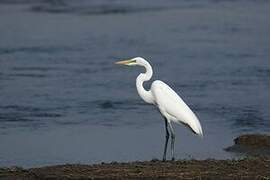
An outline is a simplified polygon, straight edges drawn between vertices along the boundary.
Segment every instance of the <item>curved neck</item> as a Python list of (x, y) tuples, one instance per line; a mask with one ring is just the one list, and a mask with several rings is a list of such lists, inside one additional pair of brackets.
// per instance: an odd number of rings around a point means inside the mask
[(137, 90), (139, 95), (145, 102), (153, 104), (154, 103), (154, 99), (150, 90), (148, 90), (148, 91), (144, 89), (143, 84), (146, 81), (150, 80), (152, 76), (153, 73), (151, 65), (148, 63), (144, 64), (141, 66), (145, 67), (146, 71), (145, 73), (141, 73), (137, 78), (136, 80), (136, 84)]

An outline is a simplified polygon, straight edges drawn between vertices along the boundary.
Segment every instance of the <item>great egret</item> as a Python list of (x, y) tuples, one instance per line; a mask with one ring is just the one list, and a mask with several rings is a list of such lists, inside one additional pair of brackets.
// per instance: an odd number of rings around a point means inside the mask
[[(170, 129), (171, 137), (171, 155), (173, 161), (174, 159), (174, 150), (175, 134), (171, 122), (175, 122), (181, 124), (183, 124), (190, 128), (194, 133), (202, 137), (203, 135), (202, 129), (199, 121), (197, 117), (177, 93), (173, 90), (165, 83), (159, 80), (155, 80), (152, 84), (150, 90), (144, 90), (143, 83), (151, 79), (153, 73), (151, 65), (144, 59), (140, 57), (137, 57), (132, 59), (115, 62), (115, 64), (121, 64), (131, 66), (137, 65), (145, 67), (146, 71), (147, 72), (139, 74), (136, 80), (136, 85), (139, 96), (147, 103), (155, 105), (159, 110), (165, 121), (166, 139), (164, 148), (163, 161), (167, 160), (166, 159), (167, 146), (169, 137), (170, 136), (169, 131)], [(169, 130), (167, 129), (169, 124)]]

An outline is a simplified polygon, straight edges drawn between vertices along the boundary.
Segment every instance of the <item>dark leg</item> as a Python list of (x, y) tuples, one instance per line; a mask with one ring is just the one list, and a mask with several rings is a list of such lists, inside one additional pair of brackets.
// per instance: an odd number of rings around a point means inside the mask
[(166, 134), (165, 139), (166, 137), (165, 144), (163, 157), (163, 161), (166, 161), (166, 157), (167, 147), (169, 137), (168, 124), (167, 120), (168, 119), (164, 118), (165, 122), (165, 126)]
[(170, 122), (169, 123), (171, 135), (171, 153), (172, 161), (174, 161), (175, 160), (174, 151), (175, 135), (175, 134), (172, 126)]

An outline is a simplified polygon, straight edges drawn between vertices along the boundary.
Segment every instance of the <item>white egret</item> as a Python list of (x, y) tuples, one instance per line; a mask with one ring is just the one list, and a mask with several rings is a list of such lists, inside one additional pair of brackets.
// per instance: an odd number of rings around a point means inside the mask
[[(203, 135), (201, 124), (196, 116), (192, 111), (177, 93), (173, 90), (165, 83), (159, 80), (155, 80), (152, 84), (150, 90), (144, 90), (143, 83), (151, 79), (153, 72), (151, 65), (144, 59), (140, 57), (137, 57), (132, 59), (115, 62), (115, 64), (121, 64), (131, 66), (137, 65), (145, 67), (146, 71), (147, 72), (139, 74), (136, 80), (136, 85), (139, 96), (147, 103), (155, 105), (158, 109), (163, 117), (164, 117), (165, 123), (166, 137), (164, 150), (163, 157), (163, 161), (166, 161), (166, 156), (168, 140), (171, 133), (171, 155), (173, 161), (174, 159), (174, 150), (175, 134), (171, 122), (175, 122), (181, 124), (183, 124), (188, 127), (196, 134), (202, 137)], [(169, 130), (167, 129), (169, 125)]]

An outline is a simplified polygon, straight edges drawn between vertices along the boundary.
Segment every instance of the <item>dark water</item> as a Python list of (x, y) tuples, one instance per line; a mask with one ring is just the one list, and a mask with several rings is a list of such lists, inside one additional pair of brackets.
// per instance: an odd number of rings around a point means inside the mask
[(1, 0), (0, 7), (0, 155), (0, 166), (17, 165), (27, 167), (65, 163), (95, 163), (103, 161), (117, 161), (148, 160), (161, 157), (164, 143), (164, 122), (154, 107), (146, 105), (137, 94), (135, 87), (135, 77), (144, 69), (115, 66), (114, 61), (129, 57), (142, 56), (150, 61), (154, 69), (154, 79), (161, 79), (174, 88), (193, 109), (201, 121), (205, 135), (204, 139), (198, 138), (183, 127), (175, 124), (176, 138), (176, 158), (232, 158), (237, 157), (222, 149), (232, 144), (232, 139), (239, 134), (255, 132), (267, 133), (270, 129), (270, 38), (269, 34), (270, 28), (270, 2), (262, 0), (248, 0), (222, 1), (216, 0), (194, 1), (128, 1), (44, 0), (37, 1), (25, 0)]

